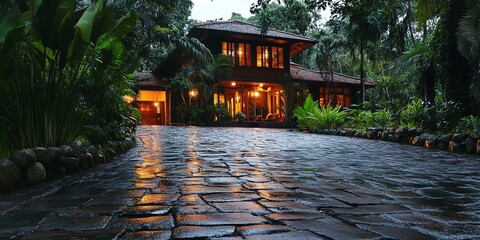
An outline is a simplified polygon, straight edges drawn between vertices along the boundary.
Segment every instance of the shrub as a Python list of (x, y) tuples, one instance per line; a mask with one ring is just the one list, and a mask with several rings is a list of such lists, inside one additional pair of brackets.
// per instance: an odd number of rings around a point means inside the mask
[(236, 113), (234, 119), (236, 120), (234, 121), (240, 122), (244, 120), (245, 119), (245, 115), (241, 112), (237, 112), (239, 113)]
[(458, 126), (456, 127), (456, 131), (459, 132), (465, 132), (474, 133), (472, 132), (479, 133), (480, 131), (480, 118), (472, 115), (470, 115), (470, 116), (462, 118), (459, 122)]
[(409, 104), (401, 111), (400, 115), (400, 119), (401, 125), (406, 126), (410, 128), (415, 128), (422, 127), (422, 124), (425, 118), (425, 110), (423, 106), (421, 98), (413, 101)]
[(376, 124), (376, 126), (383, 128), (385, 128), (392, 125), (391, 122), (391, 114), (389, 110), (385, 109), (381, 110), (380, 110), (374, 113), (373, 114), (373, 120)]
[(313, 101), (313, 98), (311, 94), (309, 94), (306, 99), (303, 107), (297, 106), (294, 111), (294, 116), (296, 116), (298, 120), (298, 128), (302, 129), (306, 128), (313, 131), (320, 129), (328, 129), (335, 128), (339, 126), (344, 122), (345, 118), (345, 112), (341, 112), (341, 106), (333, 107), (329, 105), (324, 107), (319, 107), (318, 101)]

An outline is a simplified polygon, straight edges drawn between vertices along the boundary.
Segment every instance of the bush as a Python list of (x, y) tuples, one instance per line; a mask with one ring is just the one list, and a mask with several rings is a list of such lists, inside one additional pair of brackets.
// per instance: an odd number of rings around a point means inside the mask
[(245, 119), (245, 115), (241, 112), (239, 112), (235, 114), (234, 120), (238, 122), (240, 122), (244, 120)]
[(472, 115), (470, 115), (470, 116), (462, 118), (459, 122), (457, 127), (456, 128), (456, 132), (475, 133), (479, 133), (480, 131), (480, 118)]
[(310, 130), (315, 131), (319, 129), (330, 129), (335, 128), (341, 125), (345, 120), (345, 112), (341, 112), (341, 106), (333, 107), (329, 105), (325, 107), (320, 108), (317, 101), (313, 101), (313, 98), (311, 94), (309, 94), (305, 101), (303, 107), (297, 106), (294, 111), (294, 115), (298, 120), (298, 128), (302, 129), (306, 128)]
[(421, 98), (413, 101), (409, 104), (401, 111), (400, 116), (400, 121), (402, 126), (405, 126), (411, 128), (417, 128), (422, 127), (422, 124), (425, 118), (425, 110), (423, 106)]
[(385, 109), (381, 110), (380, 110), (374, 113), (373, 114), (373, 121), (377, 124), (375, 125), (384, 129), (392, 125), (391, 118), (391, 114), (389, 110)]

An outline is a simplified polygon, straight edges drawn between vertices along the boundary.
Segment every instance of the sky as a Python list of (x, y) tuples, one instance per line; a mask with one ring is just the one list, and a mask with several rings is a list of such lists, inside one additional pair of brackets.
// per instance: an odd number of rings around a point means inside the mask
[(251, 16), (250, 7), (252, 3), (256, 2), (256, 0), (196, 0), (192, 0), (194, 5), (192, 11), (191, 17), (190, 18), (202, 21), (213, 20), (223, 18), (224, 21), (230, 19), (232, 12), (240, 13), (243, 17), (247, 18)]
[[(191, 19), (199, 20), (203, 22), (210, 20), (221, 19), (226, 20), (230, 19), (232, 12), (240, 13), (245, 19), (251, 16), (250, 10), (250, 6), (258, 0), (196, 0), (192, 0), (194, 5), (192, 9)], [(323, 20), (320, 22), (325, 22), (330, 16), (330, 10), (328, 9), (321, 13)]]

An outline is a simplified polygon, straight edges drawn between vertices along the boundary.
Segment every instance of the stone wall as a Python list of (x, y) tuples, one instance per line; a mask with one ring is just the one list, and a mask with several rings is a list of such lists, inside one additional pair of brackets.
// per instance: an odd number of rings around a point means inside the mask
[(122, 141), (114, 142), (110, 142), (102, 148), (98, 148), (91, 145), (83, 145), (80, 141), (76, 141), (70, 145), (65, 145), (58, 147), (45, 148), (41, 147), (20, 150), (16, 152), (9, 158), (0, 157), (0, 193), (8, 191), (17, 188), (35, 184), (49, 179), (59, 177), (68, 174), (86, 170), (100, 164), (110, 162), (116, 156), (124, 153), (136, 145), (134, 138), (127, 138)]
[(315, 132), (321, 134), (355, 137), (369, 139), (375, 139), (406, 144), (423, 147), (449, 151), (452, 152), (457, 153), (480, 154), (480, 133), (461, 133), (453, 134), (433, 135), (425, 132), (421, 129), (397, 128), (389, 128), (385, 129), (381, 128), (370, 128), (365, 131), (330, 129), (319, 130)]

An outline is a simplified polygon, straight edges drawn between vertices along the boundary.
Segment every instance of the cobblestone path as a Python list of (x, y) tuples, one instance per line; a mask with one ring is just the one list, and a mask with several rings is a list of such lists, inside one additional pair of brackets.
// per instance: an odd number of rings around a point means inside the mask
[(359, 139), (298, 133), (285, 130), (225, 128), (163, 127), (139, 127), (137, 147), (110, 163), (91, 170), (0, 196), (0, 238), (47, 239), (162, 239), (179, 238), (250, 239), (480, 239), (480, 161), (476, 158), (396, 144)]

